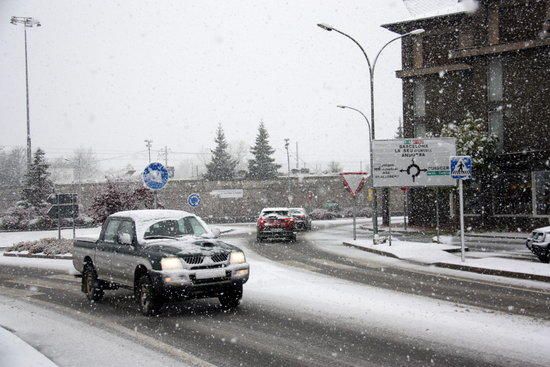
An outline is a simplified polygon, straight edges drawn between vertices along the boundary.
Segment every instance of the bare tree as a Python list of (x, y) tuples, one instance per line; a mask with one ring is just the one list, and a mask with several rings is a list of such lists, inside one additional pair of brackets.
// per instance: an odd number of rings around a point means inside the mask
[(24, 148), (20, 147), (13, 148), (10, 150), (4, 150), (4, 148), (0, 147), (0, 185), (5, 186), (18, 186), (23, 182), (26, 166), (26, 152)]
[(328, 169), (330, 173), (339, 173), (342, 171), (342, 167), (340, 163), (335, 161), (331, 161), (328, 165)]
[(72, 156), (69, 160), (69, 164), (73, 171), (73, 175), (75, 183), (81, 183), (87, 181), (93, 181), (97, 176), (99, 172), (99, 165), (92, 148), (79, 148), (74, 151)]

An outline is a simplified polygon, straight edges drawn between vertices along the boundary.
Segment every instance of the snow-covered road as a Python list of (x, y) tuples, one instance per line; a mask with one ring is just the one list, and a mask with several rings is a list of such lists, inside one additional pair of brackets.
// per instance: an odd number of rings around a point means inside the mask
[[(88, 339), (96, 347), (109, 351), (102, 364), (106, 366), (141, 363), (144, 354), (166, 365), (181, 359), (173, 351), (184, 351), (216, 365), (314, 364), (351, 365), (483, 365), (550, 365), (550, 350), (546, 347), (550, 336), (549, 320), (519, 315), (515, 312), (497, 311), (465, 303), (417, 294), (413, 291), (396, 290), (342, 278), (342, 274), (357, 272), (365, 277), (370, 275), (359, 264), (337, 262), (332, 258), (322, 258), (303, 242), (290, 245), (267, 243), (258, 248), (244, 230), (241, 236), (232, 236), (230, 242), (245, 248), (251, 267), (251, 279), (245, 286), (245, 293), (241, 309), (235, 315), (221, 312), (216, 302), (196, 301), (186, 303), (191, 309), (168, 309), (162, 317), (149, 319), (139, 316), (127, 291), (108, 292), (104, 303), (89, 307), (80, 293), (78, 281), (70, 276), (73, 271), (71, 262), (66, 260), (23, 259), (0, 257), (0, 287), (5, 295), (0, 298), (0, 323), (13, 329), (26, 341), (37, 347), (61, 366), (75, 365), (76, 355), (80, 366), (85, 366), (93, 353), (75, 342), (84, 335), (91, 335)], [(310, 263), (280, 254), (297, 254), (290, 246), (301, 246), (304, 251), (311, 250)], [(433, 292), (440, 292), (438, 286), (443, 280), (433, 276)], [(324, 238), (322, 230), (313, 236)], [(333, 267), (333, 273), (319, 270)], [(432, 286), (428, 284), (418, 284), (419, 288)], [(129, 353), (116, 353), (122, 348)], [(388, 269), (387, 278), (394, 278)], [(547, 296), (539, 302), (549, 302)], [(386, 272), (377, 268), (383, 277)], [(139, 337), (132, 341), (132, 333)], [(110, 329), (106, 323), (116, 326)]]

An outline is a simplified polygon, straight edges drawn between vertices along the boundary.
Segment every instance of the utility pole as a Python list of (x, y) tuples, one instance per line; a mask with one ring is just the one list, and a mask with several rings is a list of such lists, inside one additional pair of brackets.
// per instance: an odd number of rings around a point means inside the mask
[(285, 138), (285, 147), (287, 155), (287, 159), (288, 177), (288, 196), (290, 197), (291, 192), (291, 188), (290, 165), (289, 146), (289, 139), (287, 138)]
[(153, 140), (147, 139), (144, 140), (144, 141), (148, 150), (148, 158), (150, 164), (151, 162), (151, 149)]
[(27, 36), (27, 28), (40, 27), (41, 23), (37, 20), (30, 17), (20, 17), (12, 16), (10, 22), (10, 23), (14, 25), (23, 24), (24, 32), (25, 61), (25, 71), (26, 93), (26, 115), (27, 119), (26, 123), (27, 133), (27, 170), (29, 170), (31, 165), (32, 159), (31, 137), (30, 128), (30, 118), (29, 95), (29, 84), (28, 61)]
[(296, 142), (296, 169), (299, 170), (299, 155), (298, 142)]
[(168, 167), (168, 149), (166, 145), (164, 148), (164, 149), (163, 153), (165, 162), (165, 167)]

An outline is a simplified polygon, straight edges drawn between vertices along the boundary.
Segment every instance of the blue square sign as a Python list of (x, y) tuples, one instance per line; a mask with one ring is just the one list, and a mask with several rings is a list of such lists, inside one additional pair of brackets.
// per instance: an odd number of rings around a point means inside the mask
[(451, 156), (450, 159), (450, 171), (452, 179), (470, 179), (472, 174), (473, 164), (472, 158), (469, 156)]

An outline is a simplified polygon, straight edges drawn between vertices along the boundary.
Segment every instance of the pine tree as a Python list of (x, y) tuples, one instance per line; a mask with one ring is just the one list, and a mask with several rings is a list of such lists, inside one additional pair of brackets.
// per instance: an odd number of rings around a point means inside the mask
[(31, 164), (25, 176), (25, 184), (22, 193), (22, 205), (27, 207), (31, 206), (38, 207), (42, 207), (46, 205), (46, 199), (53, 191), (53, 183), (49, 178), (50, 174), (48, 171), (49, 166), (46, 162), (45, 157), (45, 152), (39, 148), (38, 148), (35, 153)]
[(211, 181), (217, 181), (230, 180), (235, 177), (235, 169), (238, 162), (234, 159), (233, 159), (228, 151), (228, 145), (226, 141), (224, 132), (220, 124), (217, 129), (215, 141), (216, 145), (215, 149), (211, 150), (212, 156), (210, 163), (206, 164), (206, 168), (207, 172), (205, 173), (204, 178)]
[(269, 136), (263, 122), (260, 122), (258, 133), (256, 137), (255, 144), (250, 150), (254, 158), (248, 161), (248, 168), (249, 172), (248, 175), (250, 179), (259, 180), (266, 180), (275, 178), (279, 175), (277, 171), (281, 166), (275, 163), (275, 160), (272, 156), (275, 151), (269, 144), (268, 140)]

